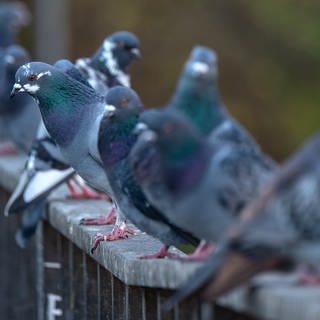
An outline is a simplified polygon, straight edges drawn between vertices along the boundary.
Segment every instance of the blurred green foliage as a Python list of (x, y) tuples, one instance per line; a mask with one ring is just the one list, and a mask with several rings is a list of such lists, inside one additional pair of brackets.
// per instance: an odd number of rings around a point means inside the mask
[[(224, 102), (234, 117), (244, 124), (262, 145), (264, 149), (280, 161), (291, 152), (308, 136), (318, 129), (320, 116), (320, 40), (320, 0), (272, 0), (266, 1), (214, 0), (157, 1), (135, 0), (70, 0), (71, 40), (71, 59), (91, 55), (107, 35), (116, 30), (127, 29), (136, 33), (141, 38), (143, 59), (132, 67), (132, 84), (141, 96), (147, 107), (163, 105), (171, 95), (183, 64), (194, 44), (203, 44), (214, 48), (219, 55), (220, 85)], [(27, 1), (31, 5), (32, 0)]]

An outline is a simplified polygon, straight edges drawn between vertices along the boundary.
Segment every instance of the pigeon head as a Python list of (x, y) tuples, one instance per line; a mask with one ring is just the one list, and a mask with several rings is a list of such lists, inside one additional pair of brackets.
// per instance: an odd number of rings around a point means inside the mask
[(31, 17), (29, 12), (24, 3), (20, 2), (11, 2), (9, 3), (1, 4), (0, 7), (0, 46), (5, 47), (11, 44), (15, 41), (15, 37), (20, 28), (27, 25), (30, 21)]
[(179, 113), (165, 110), (157, 111), (159, 110), (151, 110), (143, 113), (140, 118), (140, 121), (136, 128), (136, 131), (141, 132), (145, 140), (153, 143), (165, 157), (171, 158), (174, 160), (180, 160), (184, 161), (186, 157), (194, 152), (201, 144), (202, 140), (200, 134), (187, 119), (180, 115)]
[(98, 145), (100, 155), (103, 162), (106, 167), (110, 167), (128, 155), (137, 138), (133, 133), (133, 130), (138, 122), (139, 116), (143, 108), (139, 96), (130, 88), (119, 86), (117, 86), (110, 89), (106, 97), (106, 111), (100, 125)]
[(220, 124), (224, 117), (221, 106), (220, 97), (217, 84), (217, 60), (216, 55), (211, 49), (200, 46), (195, 46), (192, 51), (189, 58), (185, 64), (182, 72), (175, 92), (168, 106), (172, 108), (180, 111), (188, 117), (195, 126), (199, 129), (202, 134), (206, 135), (210, 133), (216, 126)]
[(118, 75), (119, 71), (126, 72), (128, 67), (133, 60), (140, 58), (140, 53), (139, 49), (140, 45), (138, 38), (132, 33), (125, 31), (120, 31), (114, 33), (105, 39), (102, 45), (95, 54), (92, 58), (93, 63), (95, 63), (103, 73), (106, 69), (111, 75)]
[(166, 186), (170, 190), (177, 196), (187, 189), (191, 188), (198, 180), (204, 171), (203, 169), (208, 161), (208, 151), (200, 134), (187, 120), (178, 113), (152, 110), (153, 111), (147, 111), (141, 115), (139, 123), (136, 130), (140, 132), (138, 140), (133, 150), (131, 157), (131, 162), (135, 176), (141, 184), (147, 184), (152, 183), (153, 179), (161, 173)]
[(13, 87), (12, 95), (19, 92), (25, 92), (33, 96), (35, 96), (39, 90), (41, 85), (45, 82), (47, 82), (48, 78), (52, 77), (53, 72), (54, 68), (48, 64), (40, 62), (31, 62), (21, 66), (17, 71), (15, 77), (16, 82)]
[(115, 86), (109, 90), (107, 96), (106, 95), (107, 110), (109, 117), (114, 117), (117, 115), (128, 113), (134, 111), (141, 112), (143, 108), (143, 105), (139, 97), (135, 91), (129, 88), (121, 86)]
[(11, 96), (23, 92), (27, 93), (40, 102), (40, 109), (55, 109), (73, 105), (75, 103), (81, 105), (93, 103), (94, 99), (100, 99), (100, 98), (91, 87), (84, 85), (78, 81), (69, 76), (65, 73), (50, 65), (42, 62), (31, 62), (21, 66), (17, 71), (15, 77), (15, 83), (12, 90)]
[(202, 83), (211, 83), (217, 79), (217, 57), (213, 50), (202, 46), (195, 46), (192, 51), (189, 58), (184, 67), (183, 73), (183, 77), (184, 77), (190, 81), (194, 81)]
[(6, 66), (6, 69), (10, 71), (15, 73), (19, 66), (20, 66), (30, 60), (29, 54), (28, 53), (25, 49), (20, 46), (16, 45), (11, 45), (5, 50), (4, 54), (1, 59), (2, 63)]

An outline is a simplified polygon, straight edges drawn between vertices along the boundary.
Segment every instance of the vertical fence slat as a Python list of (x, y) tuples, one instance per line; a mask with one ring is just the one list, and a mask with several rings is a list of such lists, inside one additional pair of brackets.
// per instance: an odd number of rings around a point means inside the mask
[(114, 308), (113, 307), (113, 300), (112, 296), (113, 288), (113, 277), (110, 272), (109, 272), (105, 269), (102, 267), (100, 267), (100, 301), (101, 307), (100, 312), (101, 320), (111, 320), (114, 318), (113, 313)]
[(100, 303), (100, 299), (98, 296), (99, 290), (99, 286), (97, 270), (97, 263), (91, 258), (87, 255), (86, 255), (87, 277), (87, 291), (86, 289), (87, 297), (87, 318), (90, 319), (94, 320), (98, 319), (99, 313)]

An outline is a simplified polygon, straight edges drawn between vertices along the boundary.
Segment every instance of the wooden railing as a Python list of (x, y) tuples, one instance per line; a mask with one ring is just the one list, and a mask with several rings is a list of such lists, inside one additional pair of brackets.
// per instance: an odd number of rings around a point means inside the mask
[[(84, 201), (66, 200), (64, 186), (51, 197), (46, 210), (44, 222), (40, 224), (36, 236), (25, 250), (19, 249), (14, 242), (14, 235), (20, 216), (0, 217), (0, 319), (29, 319), (48, 320), (71, 319), (75, 320), (86, 319), (210, 319), (224, 319), (228, 320), (253, 319), (230, 309), (238, 310), (261, 318), (286, 320), (305, 319), (320, 319), (320, 289), (294, 286), (294, 274), (287, 277), (274, 275), (269, 275), (256, 280), (255, 284), (264, 283), (267, 276), (267, 284), (255, 289), (243, 288), (221, 299), (219, 306), (200, 302), (196, 297), (186, 300), (169, 313), (162, 313), (160, 303), (200, 265), (196, 263), (189, 263), (164, 259), (146, 261), (138, 259), (139, 255), (153, 253), (162, 246), (160, 242), (147, 235), (140, 232), (126, 240), (103, 243), (93, 255), (88, 254), (95, 234), (102, 231), (111, 230), (111, 226), (107, 227), (89, 227), (79, 225), (80, 219), (90, 215), (98, 215), (106, 212), (108, 204), (103, 201)], [(3, 206), (16, 182), (26, 159), (21, 156), (0, 158), (0, 205)]]

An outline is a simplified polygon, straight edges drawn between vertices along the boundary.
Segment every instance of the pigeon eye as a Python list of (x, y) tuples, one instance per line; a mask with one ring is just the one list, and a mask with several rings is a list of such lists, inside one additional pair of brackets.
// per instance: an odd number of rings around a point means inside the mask
[(126, 106), (128, 103), (129, 102), (128, 99), (124, 98), (122, 98), (120, 102), (121, 106)]
[(35, 74), (31, 74), (28, 78), (29, 81), (33, 81), (37, 79), (35, 78), (37, 78)]
[(173, 133), (174, 127), (171, 123), (166, 123), (163, 127), (162, 129), (163, 133), (168, 134), (170, 134), (172, 131)]
[(118, 42), (117, 45), (118, 48), (124, 48), (125, 47), (125, 43), (123, 42)]

